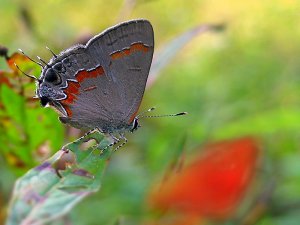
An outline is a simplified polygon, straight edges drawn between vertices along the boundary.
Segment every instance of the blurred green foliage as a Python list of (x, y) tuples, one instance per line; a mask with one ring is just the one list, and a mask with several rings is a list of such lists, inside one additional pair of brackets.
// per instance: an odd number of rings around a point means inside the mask
[[(187, 160), (195, 155), (198, 145), (220, 139), (233, 138), (245, 135), (255, 135), (261, 139), (263, 147), (262, 167), (258, 173), (255, 184), (246, 201), (250, 206), (264, 198), (267, 210), (255, 221), (255, 224), (297, 224), (300, 219), (300, 172), (299, 168), (300, 106), (300, 67), (298, 62), (300, 49), (300, 38), (299, 1), (292, 0), (239, 1), (235, 0), (214, 1), (206, 0), (174, 1), (162, 0), (122, 0), (104, 1), (91, 0), (79, 1), (47, 0), (40, 2), (31, 0), (23, 1), (0, 0), (0, 44), (9, 48), (11, 54), (21, 47), (30, 56), (38, 55), (45, 59), (50, 58), (50, 53), (43, 47), (47, 45), (56, 53), (120, 21), (135, 18), (146, 18), (152, 22), (155, 33), (156, 51), (162, 49), (174, 38), (186, 31), (200, 24), (226, 24), (226, 30), (220, 34), (208, 33), (190, 42), (160, 75), (154, 84), (146, 92), (141, 109), (146, 109), (156, 105), (158, 114), (186, 111), (190, 113), (187, 117), (152, 119), (142, 120), (142, 128), (132, 135), (128, 135), (129, 144), (113, 155), (100, 192), (88, 198), (78, 205), (65, 220), (77, 224), (112, 224), (119, 219), (126, 224), (134, 224), (139, 222), (148, 210), (144, 200), (154, 183), (158, 182), (184, 142), (184, 148), (187, 153)], [(52, 109), (40, 109), (37, 103), (33, 109), (27, 106), (22, 98), (5, 86), (0, 86), (0, 103), (5, 106), (5, 112), (0, 108), (0, 119), (4, 114), (10, 118), (8, 126), (1, 126), (0, 186), (1, 207), (5, 209), (14, 180), (27, 169), (40, 163), (42, 159), (34, 156), (41, 145), (46, 147), (46, 157), (57, 151), (63, 144), (79, 135), (72, 128), (64, 130)], [(13, 152), (15, 157), (20, 158), (26, 163), (22, 170), (8, 160), (6, 152)], [(34, 96), (34, 84), (30, 83), (27, 92), (28, 96)], [(237, 217), (242, 218), (248, 214), (243, 206)], [(0, 69), (8, 70), (5, 60), (0, 60)]]

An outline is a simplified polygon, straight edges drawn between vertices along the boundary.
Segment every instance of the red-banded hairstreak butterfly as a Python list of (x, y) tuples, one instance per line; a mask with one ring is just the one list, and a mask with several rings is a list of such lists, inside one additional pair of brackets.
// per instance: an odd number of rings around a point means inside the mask
[[(37, 85), (36, 94), (40, 101), (42, 106), (50, 105), (61, 113), (60, 121), (80, 129), (96, 129), (103, 133), (108, 134), (114, 139), (114, 144), (123, 138), (125, 144), (127, 140), (124, 136), (124, 132), (128, 131), (132, 132), (139, 127), (138, 120), (142, 117), (161, 117), (159, 116), (144, 116), (143, 114), (137, 115), (138, 110), (142, 100), (151, 64), (154, 50), (154, 35), (152, 26), (150, 22), (142, 19), (138, 19), (121, 23), (106, 30), (90, 39), (86, 45), (77, 45), (63, 51), (57, 55), (50, 50), (53, 56), (48, 63), (38, 57), (42, 63), (35, 61), (27, 56), (30, 59), (38, 64), (42, 67), (42, 72), (40, 78), (25, 74), (26, 75), (37, 80)], [(174, 116), (183, 115), (187, 113), (178, 113), (164, 116)], [(113, 135), (119, 133), (120, 139)], [(154, 108), (147, 110), (151, 112)]]

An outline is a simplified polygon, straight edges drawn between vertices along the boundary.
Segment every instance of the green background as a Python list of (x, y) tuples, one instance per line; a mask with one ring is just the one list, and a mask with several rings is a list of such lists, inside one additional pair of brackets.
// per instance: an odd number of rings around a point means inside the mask
[[(151, 21), (155, 33), (156, 57), (175, 38), (187, 31), (202, 24), (222, 24), (227, 28), (221, 32), (207, 32), (190, 40), (184, 47), (157, 76), (157, 80), (147, 89), (140, 110), (156, 106), (155, 114), (165, 114), (186, 111), (190, 114), (184, 117), (153, 119), (145, 119), (141, 121), (142, 128), (135, 133), (127, 135), (130, 142), (113, 156), (103, 181), (103, 186), (100, 192), (87, 198), (76, 207), (67, 218), (74, 224), (111, 224), (119, 218), (125, 218), (128, 224), (138, 223), (144, 215), (147, 207), (145, 199), (153, 184), (159, 180), (170, 163), (180, 149), (184, 148), (189, 159), (197, 152), (199, 146), (209, 142), (248, 135), (254, 135), (260, 139), (263, 147), (261, 161), (252, 192), (248, 193), (247, 200), (253, 202), (259, 200), (263, 193), (268, 192), (267, 209), (255, 224), (273, 224), (296, 225), (300, 220), (300, 106), (300, 63), (300, 2), (295, 0), (266, 0), (260, 1), (212, 0), (136, 0), (119, 1), (79, 0), (70, 1), (56, 0), (34, 1), (0, 0), (0, 44), (8, 48), (10, 55), (20, 47), (30, 56), (38, 55), (47, 60), (51, 56), (44, 46), (49, 46), (54, 52), (58, 52), (121, 21), (137, 18), (146, 18)], [(0, 147), (0, 203), (5, 211), (14, 180), (28, 169), (36, 165), (59, 149), (64, 144), (74, 139), (80, 135), (79, 131), (62, 126), (51, 108), (29, 108), (21, 97), (17, 96), (7, 88), (1, 87), (0, 99), (6, 110), (0, 111), (1, 126)], [(12, 154), (24, 163), (21, 167), (8, 160), (7, 154)], [(27, 96), (34, 95), (34, 84), (28, 84)], [(0, 65), (1, 70), (8, 70), (5, 60), (1, 58)], [(42, 157), (36, 157), (42, 145), (46, 150)], [(225, 224), (235, 224), (231, 220)]]

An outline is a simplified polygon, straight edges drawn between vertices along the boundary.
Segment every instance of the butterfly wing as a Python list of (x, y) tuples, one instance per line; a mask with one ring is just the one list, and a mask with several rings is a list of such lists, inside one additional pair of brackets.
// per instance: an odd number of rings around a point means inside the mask
[(71, 65), (66, 67), (68, 71), (66, 85), (62, 88), (67, 97), (56, 103), (61, 105), (65, 111), (63, 121), (71, 124), (76, 127), (82, 127), (91, 128), (98, 127), (105, 131), (109, 132), (117, 129), (121, 129), (131, 124), (137, 112), (143, 96), (152, 60), (154, 45), (154, 38), (152, 26), (147, 20), (135, 20), (120, 24), (107, 30), (91, 39), (85, 46), (81, 46), (65, 51), (62, 55), (63, 59), (62, 61), (63, 65)]

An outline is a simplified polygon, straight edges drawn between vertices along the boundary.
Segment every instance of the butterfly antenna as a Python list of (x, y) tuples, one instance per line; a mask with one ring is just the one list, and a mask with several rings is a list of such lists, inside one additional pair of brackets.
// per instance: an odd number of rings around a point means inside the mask
[(189, 114), (186, 112), (181, 112), (179, 113), (173, 114), (159, 115), (147, 115), (139, 117), (140, 118), (155, 118), (165, 117), (169, 117), (180, 116)]
[(152, 111), (155, 110), (155, 107), (151, 107), (153, 108), (150, 108), (147, 110), (141, 112), (137, 117), (138, 118), (143, 118), (143, 116), (144, 114)]
[(49, 67), (52, 67), (49, 65), (47, 65), (49, 64), (40, 57), (38, 56), (36, 57), (43, 63)]
[(52, 53), (53, 57), (57, 58), (58, 57), (57, 54), (54, 53), (50, 48), (46, 46), (46, 49), (50, 51)]
[(35, 63), (43, 68), (45, 67), (40, 63), (34, 60), (23, 52), (23, 50), (19, 49), (18, 49), (21, 53), (31, 61)]
[(38, 77), (37, 79), (35, 76), (27, 74), (19, 68), (17, 64), (15, 62), (14, 64), (18, 70), (28, 77), (30, 78), (38, 81)]
[(156, 108), (154, 107), (153, 107), (149, 109), (148, 110), (143, 112), (137, 116), (137, 119), (144, 118), (152, 118), (167, 117), (180, 116), (189, 114), (186, 112), (182, 112), (174, 114), (157, 115), (143, 115), (146, 113), (154, 110)]

